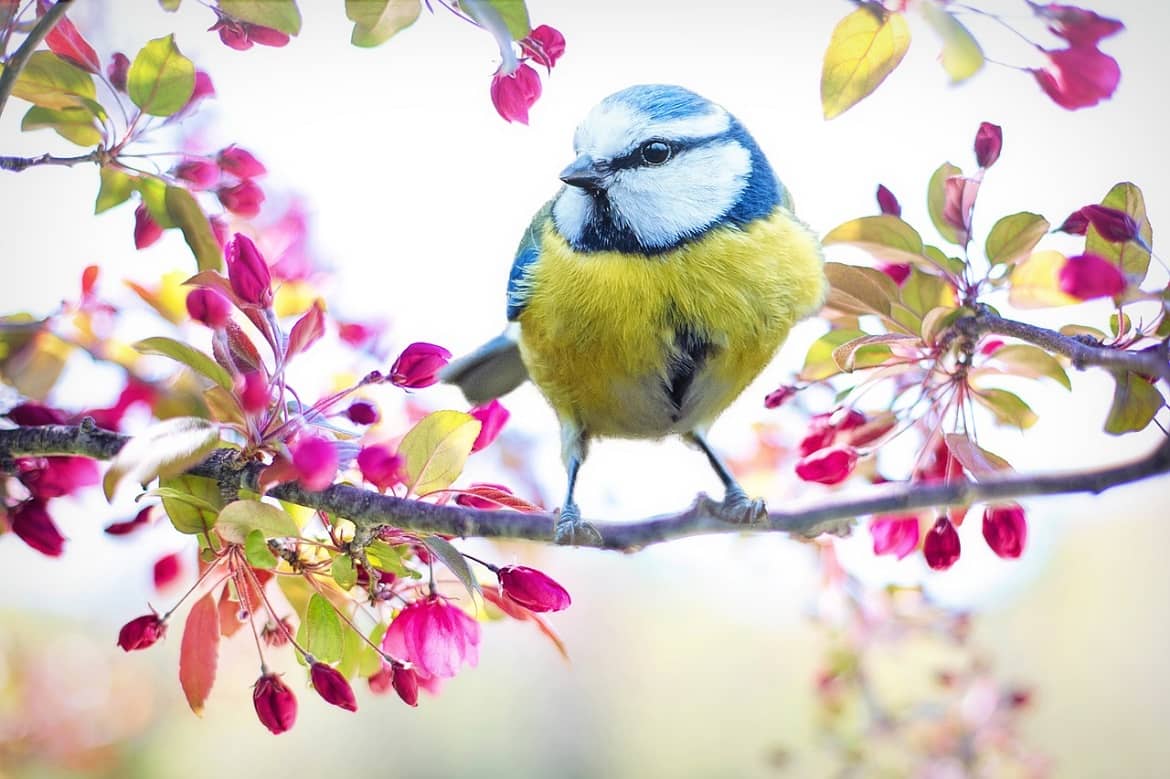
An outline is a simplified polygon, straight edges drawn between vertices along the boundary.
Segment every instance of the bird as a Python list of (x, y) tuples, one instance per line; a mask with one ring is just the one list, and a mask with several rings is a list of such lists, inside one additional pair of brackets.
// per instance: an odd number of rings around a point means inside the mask
[(591, 441), (600, 438), (661, 439), (675, 434), (703, 452), (726, 490), (717, 516), (728, 521), (752, 524), (767, 514), (762, 501), (750, 499), (707, 440), (710, 426), (772, 359), (794, 324), (820, 310), (827, 290), (821, 245), (815, 233), (794, 215), (792, 199), (748, 130), (725, 108), (681, 86), (652, 84), (631, 86), (602, 99), (578, 126), (573, 139), (575, 158), (558, 176), (563, 186), (534, 216), (515, 253), (506, 288), (507, 326), (502, 334), (443, 368), (439, 379), (459, 387), (470, 404), (485, 404), (531, 379), (551, 406), (558, 420), (568, 487), (554, 527), (557, 544), (600, 544), (600, 533), (582, 517), (573, 493)]

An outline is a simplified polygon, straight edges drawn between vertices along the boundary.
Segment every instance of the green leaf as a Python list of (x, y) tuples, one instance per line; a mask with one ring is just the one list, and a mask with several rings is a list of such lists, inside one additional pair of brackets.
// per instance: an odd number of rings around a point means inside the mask
[(103, 480), (103, 487), (107, 499), (111, 499), (122, 480), (128, 479), (137, 484), (145, 484), (157, 477), (166, 478), (180, 474), (200, 462), (220, 444), (219, 427), (209, 421), (194, 417), (177, 417), (159, 422), (147, 428), (127, 442), (112, 461)]
[(822, 238), (822, 245), (846, 244), (862, 249), (876, 258), (895, 263), (923, 263), (923, 241), (915, 229), (895, 215), (881, 215), (855, 219), (837, 226)]
[(64, 138), (80, 146), (94, 146), (102, 141), (102, 131), (95, 125), (96, 117), (87, 107), (72, 107), (60, 109), (51, 109), (33, 105), (22, 119), (21, 130), (26, 131), (38, 129), (53, 129)]
[(1165, 403), (1165, 399), (1155, 386), (1142, 377), (1131, 372), (1114, 375), (1116, 383), (1113, 400), (1104, 427), (1106, 432), (1115, 435), (1138, 431), (1145, 429)]
[(174, 114), (186, 105), (193, 93), (195, 85), (195, 68), (193, 63), (181, 54), (174, 42), (174, 35), (153, 39), (143, 47), (130, 65), (127, 78), (127, 91), (132, 101), (146, 114), (165, 117)]
[(314, 593), (310, 599), (305, 614), (298, 631), (297, 640), (317, 661), (331, 664), (341, 660), (343, 653), (343, 630), (341, 622), (333, 606), (320, 593)]
[(147, 175), (133, 177), (132, 181), (151, 217), (164, 229), (169, 229), (175, 227), (166, 204), (167, 183), (159, 178)]
[(842, 371), (833, 357), (835, 350), (842, 345), (856, 339), (868, 336), (863, 331), (852, 329), (834, 329), (817, 339), (809, 348), (799, 378), (804, 381), (818, 381), (836, 375)]
[(920, 11), (929, 25), (938, 33), (942, 40), (943, 46), (940, 58), (942, 66), (950, 77), (952, 85), (966, 80), (980, 70), (986, 60), (978, 43), (965, 26), (951, 14), (933, 2), (919, 3)]
[(216, 524), (217, 532), (228, 543), (243, 544), (252, 531), (260, 531), (265, 538), (278, 538), (297, 537), (300, 531), (292, 517), (281, 508), (258, 500), (242, 499), (231, 502), (221, 510)]
[(445, 410), (433, 412), (422, 420), (404, 436), (399, 445), (399, 453), (404, 459), (405, 480), (409, 494), (420, 496), (449, 487), (460, 474), (481, 427), (479, 420), (463, 412)]
[(134, 183), (131, 177), (118, 168), (107, 164), (99, 169), (100, 185), (95, 205), (95, 214), (101, 213), (126, 201), (134, 190)]
[[(1140, 282), (1144, 280), (1150, 263), (1150, 252), (1134, 241), (1113, 243), (1103, 239), (1091, 224), (1086, 231), (1085, 252), (1096, 254), (1120, 266), (1124, 273)], [(1152, 227), (1147, 216), (1143, 194), (1139, 187), (1129, 182), (1123, 182), (1112, 187), (1100, 205), (1123, 211), (1134, 219), (1139, 227), (1139, 234), (1147, 248), (1152, 246)]]
[(920, 323), (923, 316), (936, 307), (955, 304), (954, 294), (948, 283), (939, 276), (914, 270), (905, 280), (899, 291), (901, 302), (916, 314)]
[(223, 268), (223, 253), (212, 231), (208, 218), (189, 191), (181, 187), (167, 186), (165, 192), (165, 205), (174, 222), (180, 229), (197, 262), (197, 266), (200, 271), (209, 270), (217, 271)]
[(331, 564), (331, 575), (337, 585), (343, 589), (348, 590), (353, 587), (357, 580), (357, 572), (353, 558), (349, 555), (342, 554), (334, 557)]
[(900, 63), (910, 45), (910, 32), (903, 15), (886, 11), (875, 4), (868, 4), (847, 15), (835, 28), (822, 64), (821, 95), (824, 117), (829, 120), (839, 115), (873, 92)]
[(245, 556), (249, 564), (256, 568), (271, 570), (277, 566), (278, 560), (269, 548), (264, 532), (259, 529), (253, 529), (247, 533), (244, 543)]
[(186, 344), (166, 337), (156, 336), (136, 342), (133, 347), (136, 351), (145, 354), (166, 356), (188, 367), (227, 390), (233, 389), (233, 381), (231, 375), (208, 355)]
[(413, 24), (421, 13), (421, 0), (346, 0), (345, 4), (347, 17), (355, 23), (351, 38), (351, 44), (361, 47), (371, 47), (379, 45)]
[(1022, 430), (1029, 428), (1036, 422), (1037, 416), (1025, 402), (1016, 394), (1006, 390), (996, 388), (976, 390), (973, 394), (974, 399), (992, 412), (999, 424), (1015, 426)]
[(957, 229), (945, 221), (943, 214), (945, 203), (945, 181), (952, 176), (961, 175), (961, 169), (948, 162), (940, 166), (932, 175), (928, 184), (928, 210), (931, 220), (939, 234), (948, 242), (958, 245), (962, 243), (959, 239), (959, 233)]
[(159, 487), (147, 494), (161, 496), (163, 506), (175, 529), (183, 534), (199, 534), (209, 530), (214, 526), (223, 502), (218, 486), (215, 481), (205, 478), (185, 474), (177, 476), (161, 479)]
[(1049, 353), (1038, 347), (1027, 344), (1013, 344), (1003, 346), (996, 350), (990, 359), (1003, 364), (1011, 374), (1029, 378), (1052, 378), (1067, 389), (1071, 391), (1071, 382), (1067, 373), (1059, 361)]
[(96, 88), (91, 75), (48, 50), (34, 52), (13, 84), (12, 95), (45, 108), (58, 110), (86, 105), (84, 98), (92, 99), (96, 98)]
[(1020, 212), (1002, 218), (995, 223), (987, 237), (985, 245), (985, 255), (991, 265), (1005, 264), (1010, 265), (1028, 256), (1050, 228), (1049, 222), (1041, 215), (1028, 212)]
[(367, 555), (372, 565), (380, 570), (388, 571), (400, 577), (411, 578), (418, 578), (418, 573), (404, 564), (401, 553), (397, 549), (382, 541), (376, 539), (367, 548)]
[(1080, 301), (1064, 292), (1059, 286), (1059, 271), (1068, 260), (1062, 253), (1050, 250), (1033, 251), (1027, 259), (1017, 265), (1012, 272), (1008, 298), (1011, 305), (1018, 308), (1036, 308), (1076, 304)]
[(292, 36), (298, 35), (301, 29), (302, 21), (301, 14), (294, 0), (219, 0), (218, 5), (219, 9), (228, 15), (242, 21), (278, 30)]
[(181, 0), (159, 0), (159, 4), (162, 9), (167, 12), (173, 12), (177, 11), (181, 4)]
[(358, 670), (365, 650), (373, 651), (363, 640), (361, 634), (348, 626), (344, 626), (342, 634), (343, 641), (342, 658), (336, 667), (337, 671), (347, 678), (352, 678)]
[(825, 264), (825, 273), (830, 285), (830, 289), (825, 306), (845, 313), (858, 315), (873, 314), (889, 317), (891, 303), (899, 297), (898, 287), (894, 281), (884, 273), (875, 269), (830, 262)]
[[(861, 367), (870, 367), (883, 362), (891, 355), (890, 344), (920, 345), (920, 339), (916, 336), (888, 333), (873, 335), (866, 335), (843, 344), (833, 351), (832, 358), (842, 371), (849, 372)], [(863, 350), (867, 351), (868, 360), (859, 360), (859, 353)]]
[(519, 40), (529, 35), (531, 28), (528, 11), (524, 0), (484, 0), (484, 2), (499, 14), (513, 40)]
[(439, 536), (431, 535), (421, 538), (423, 543), (460, 581), (473, 597), (476, 593), (482, 594), (480, 586), (469, 566), (466, 559), (451, 543)]
[[(372, 675), (381, 670), (383, 661), (380, 655), (369, 644), (363, 643), (357, 671), (358, 675), (364, 678)], [(388, 625), (383, 622), (374, 627), (369, 636), (370, 643), (376, 646), (380, 646)]]

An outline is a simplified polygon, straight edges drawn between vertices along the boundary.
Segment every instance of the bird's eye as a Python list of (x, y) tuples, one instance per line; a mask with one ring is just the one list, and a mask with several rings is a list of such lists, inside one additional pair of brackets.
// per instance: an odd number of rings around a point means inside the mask
[(649, 141), (642, 145), (640, 150), (642, 159), (647, 165), (661, 165), (670, 159), (672, 153), (671, 148), (668, 144), (662, 141)]

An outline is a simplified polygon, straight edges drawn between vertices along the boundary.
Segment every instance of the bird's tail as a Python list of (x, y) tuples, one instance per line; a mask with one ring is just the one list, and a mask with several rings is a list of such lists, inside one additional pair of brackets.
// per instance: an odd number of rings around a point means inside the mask
[(467, 355), (451, 362), (439, 374), (442, 381), (459, 387), (470, 404), (478, 405), (507, 394), (529, 378), (522, 360), (514, 328), (510, 328), (503, 333)]

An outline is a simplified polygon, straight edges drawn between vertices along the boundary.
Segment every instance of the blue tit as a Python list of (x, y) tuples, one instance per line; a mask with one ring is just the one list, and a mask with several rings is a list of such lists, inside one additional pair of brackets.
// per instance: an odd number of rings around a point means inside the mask
[(574, 133), (575, 160), (559, 174), (564, 186), (535, 215), (516, 251), (507, 286), (507, 328), (502, 335), (445, 368), (442, 379), (459, 386), (473, 405), (505, 394), (530, 377), (550, 404), (559, 420), (568, 487), (555, 530), (559, 543), (596, 543), (597, 531), (583, 521), (573, 496), (576, 480), (592, 439), (603, 437), (659, 439), (676, 433), (704, 452), (727, 491), (719, 514), (730, 521), (753, 522), (763, 518), (763, 503), (750, 500), (706, 440), (709, 427), (770, 361), (795, 322), (818, 311), (827, 291), (821, 247), (814, 233), (794, 216), (791, 199), (756, 142), (739, 121), (723, 107), (679, 86), (640, 84), (607, 97), (590, 112)]

